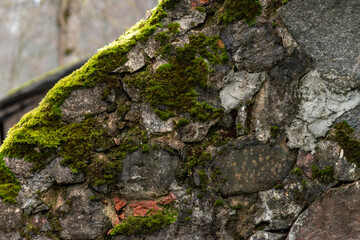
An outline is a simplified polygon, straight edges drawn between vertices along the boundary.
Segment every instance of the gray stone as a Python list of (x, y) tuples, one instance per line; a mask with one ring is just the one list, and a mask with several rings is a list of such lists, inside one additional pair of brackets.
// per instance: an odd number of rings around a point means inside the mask
[(221, 104), (227, 112), (233, 109), (238, 108), (242, 104), (246, 104), (246, 101), (251, 100), (255, 94), (260, 88), (262, 84), (265, 80), (265, 73), (248, 73), (245, 71), (238, 72), (230, 71), (228, 75), (224, 77), (224, 82), (226, 83), (225, 87), (220, 91), (220, 96)]
[(16, 232), (6, 233), (0, 230), (0, 240), (20, 240), (24, 239), (20, 236), (19, 232)]
[(152, 198), (166, 195), (169, 191), (170, 184), (175, 180), (175, 172), (179, 164), (180, 159), (176, 156), (171, 156), (167, 151), (161, 150), (151, 150), (145, 154), (139, 150), (129, 155), (124, 159), (122, 161), (122, 169), (121, 180), (124, 187), (120, 190), (120, 194), (125, 198), (138, 199), (154, 199)]
[(236, 67), (241, 70), (245, 70), (249, 72), (260, 72), (269, 69), (274, 66), (284, 58), (284, 50), (281, 44), (281, 39), (278, 38), (272, 28), (268, 26), (259, 24), (250, 27), (246, 22), (242, 21), (232, 25), (225, 30), (222, 35), (227, 50), (229, 50), (232, 54), (232, 59), (235, 63)]
[(21, 208), (25, 210), (28, 214), (29, 212), (34, 211), (32, 210), (43, 203), (38, 198), (38, 193), (47, 191), (53, 184), (54, 180), (51, 175), (52, 172), (53, 162), (45, 167), (46, 168), (38, 172), (31, 178), (29, 178), (22, 182), (21, 189), (18, 196), (17, 201), (21, 204)]
[(173, 131), (175, 126), (173, 122), (173, 119), (171, 118), (165, 121), (161, 120), (159, 116), (151, 109), (149, 105), (144, 105), (141, 109), (141, 117), (143, 126), (144, 126), (147, 131), (148, 135), (152, 135), (161, 134)]
[(137, 71), (145, 65), (145, 58), (142, 52), (143, 52), (144, 47), (140, 45), (138, 45), (135, 47), (127, 53), (127, 55), (128, 61), (124, 64), (119, 67), (112, 72), (121, 73), (128, 72), (132, 73)]
[(336, 119), (334, 123), (338, 123), (344, 121), (348, 122), (348, 123), (354, 130), (354, 132), (352, 134), (352, 138), (354, 138), (358, 140), (360, 140), (360, 105), (359, 105), (353, 109), (348, 111), (344, 113), (338, 118)]
[(249, 238), (249, 240), (285, 240), (287, 235), (288, 234), (282, 233), (275, 233), (263, 231), (258, 231)]
[(220, 183), (219, 190), (225, 194), (234, 194), (242, 192), (250, 193), (268, 189), (274, 186), (279, 181), (285, 178), (295, 160), (286, 148), (281, 146), (260, 145), (248, 146), (238, 146), (233, 144), (224, 147), (220, 154), (217, 155), (214, 160), (214, 164), (220, 168), (223, 178), (228, 180), (224, 183)]
[(179, 19), (174, 22), (178, 22), (180, 25), (180, 34), (184, 34), (192, 28), (194, 28), (205, 21), (206, 16), (206, 12), (195, 11), (191, 11), (191, 14), (184, 16), (180, 19)]
[(259, 197), (257, 207), (257, 213), (254, 219), (256, 224), (264, 223), (268, 224), (264, 228), (264, 230), (278, 230), (289, 229), (303, 209), (317, 198), (326, 188), (316, 182), (306, 178), (303, 174), (299, 175), (291, 174), (281, 182), (283, 187), (270, 189), (268, 190), (259, 192)]
[(62, 112), (62, 120), (66, 122), (79, 122), (84, 119), (86, 114), (98, 114), (107, 111), (107, 103), (102, 100), (102, 96), (104, 88), (103, 86), (98, 86), (88, 89), (80, 89), (72, 91), (69, 97), (65, 100), (63, 104), (60, 108)]
[(70, 168), (65, 166), (61, 165), (62, 158), (56, 158), (54, 161), (53, 166), (51, 169), (51, 177), (53, 177), (57, 184), (71, 184), (84, 182), (86, 180), (85, 175), (83, 172), (77, 173), (79, 174), (74, 174)]
[(30, 162), (25, 161), (24, 159), (12, 158), (4, 157), (4, 159), (6, 166), (10, 168), (13, 173), (14, 173), (16, 177), (22, 179), (20, 180), (26, 179), (32, 177), (34, 175), (31, 170), (33, 168), (34, 164)]
[(332, 189), (326, 192), (316, 201), (309, 206), (299, 217), (293, 225), (288, 236), (288, 240), (304, 240), (343, 239), (356, 240), (360, 235), (360, 183), (356, 182), (342, 187)]
[(100, 202), (91, 201), (90, 198), (93, 194), (90, 190), (82, 186), (76, 186), (67, 188), (67, 194), (66, 201), (62, 204), (69, 205), (69, 211), (63, 212), (63, 216), (59, 218), (59, 221), (62, 229), (59, 236), (63, 239), (99, 239), (111, 228), (110, 222), (107, 218), (103, 212), (103, 207), (104, 205)]
[(22, 211), (18, 205), (5, 203), (1, 200), (0, 201), (0, 231), (8, 232), (12, 231), (17, 230), (22, 227), (23, 223), (21, 217)]
[(177, 132), (178, 134), (179, 139), (184, 142), (199, 142), (203, 140), (208, 132), (211, 126), (215, 125), (217, 121), (218, 120), (209, 120), (211, 121), (199, 122), (195, 121), (197, 122), (192, 121), (188, 124), (184, 126), (179, 128)]
[(356, 10), (360, 8), (360, 1), (334, 0), (323, 1), (321, 0), (294, 0), (279, 9), (278, 13), (292, 35), (309, 56), (315, 60), (317, 68), (323, 73), (328, 73), (335, 70), (337, 76), (352, 76), (347, 80), (352, 81), (359, 79), (360, 73), (358, 63), (358, 58), (360, 54), (360, 39), (358, 35), (360, 31), (360, 12)]

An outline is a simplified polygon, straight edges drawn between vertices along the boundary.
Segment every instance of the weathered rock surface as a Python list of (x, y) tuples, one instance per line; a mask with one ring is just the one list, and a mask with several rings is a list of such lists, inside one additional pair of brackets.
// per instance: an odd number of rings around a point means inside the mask
[(279, 181), (285, 178), (288, 174), (294, 161), (287, 149), (283, 147), (266, 145), (244, 146), (229, 145), (227, 149), (222, 150), (222, 153), (215, 157), (214, 162), (216, 166), (218, 166), (222, 173), (223, 177), (228, 180), (220, 185), (220, 190), (225, 194), (233, 194), (243, 192), (250, 193), (268, 189), (274, 186)]
[(102, 96), (104, 88), (103, 86), (99, 86), (89, 89), (84, 89), (74, 90), (67, 99), (66, 99), (61, 107), (62, 115), (63, 115), (62, 120), (66, 122), (75, 122), (73, 121), (79, 122), (84, 119), (86, 114), (98, 114), (103, 112), (107, 110), (107, 103), (102, 100)]
[(152, 150), (147, 153), (144, 153), (139, 150), (127, 156), (123, 161), (123, 168), (121, 176), (121, 180), (123, 184), (123, 189), (121, 189), (120, 194), (126, 198), (135, 199), (147, 199), (166, 195), (168, 193), (170, 185), (175, 179), (175, 172), (179, 164), (179, 158), (176, 156), (172, 156), (167, 151), (161, 150)]
[(357, 239), (360, 235), (360, 224), (358, 220), (360, 217), (359, 203), (360, 199), (360, 186), (359, 181), (345, 186), (327, 191), (307, 209), (301, 214), (294, 224), (288, 236), (287, 240), (293, 240), (300, 239), (304, 240), (337, 239)]
[(110, 223), (107, 218), (103, 213), (103, 206), (101, 202), (95, 202), (90, 200), (90, 197), (92, 194), (91, 190), (86, 188), (82, 186), (76, 186), (68, 188), (67, 192), (67, 196), (62, 206), (59, 208), (63, 210), (63, 216), (59, 220), (61, 227), (60, 237), (63, 239), (98, 239), (107, 232), (109, 227)]

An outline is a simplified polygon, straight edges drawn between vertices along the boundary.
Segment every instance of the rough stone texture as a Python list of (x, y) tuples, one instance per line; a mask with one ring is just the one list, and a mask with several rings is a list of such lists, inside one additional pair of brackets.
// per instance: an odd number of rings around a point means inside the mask
[(222, 37), (227, 49), (232, 53), (232, 58), (237, 68), (241, 70), (246, 70), (250, 72), (260, 72), (270, 68), (277, 64), (284, 57), (284, 50), (281, 44), (281, 40), (276, 36), (271, 28), (265, 25), (258, 25), (250, 27), (243, 21), (234, 24), (223, 32)]
[(280, 233), (275, 233), (263, 231), (258, 231), (249, 238), (249, 240), (285, 240), (286, 238), (286, 234)]
[(326, 192), (306, 210), (301, 214), (294, 224), (288, 236), (287, 240), (294, 240), (298, 239), (304, 240), (343, 239), (356, 240), (360, 235), (360, 183), (356, 182), (342, 187), (330, 190)]
[(0, 240), (18, 240), (22, 239), (19, 233), (18, 232), (6, 233), (2, 232), (4, 231), (0, 231)]
[(142, 107), (141, 115), (142, 123), (146, 129), (149, 136), (150, 135), (154, 135), (173, 131), (175, 126), (172, 119), (171, 118), (165, 121), (161, 120), (151, 108), (147, 105), (146, 105)]
[(122, 65), (113, 71), (113, 72), (120, 73), (128, 72), (132, 73), (138, 70), (144, 66), (145, 64), (145, 58), (143, 54), (142, 55), (143, 47), (141, 46), (137, 46), (131, 50), (127, 55), (127, 57), (129, 60), (123, 65)]
[(50, 173), (52, 177), (53, 177), (57, 184), (71, 184), (84, 182), (86, 180), (85, 175), (85, 174), (81, 172), (77, 174), (73, 174), (70, 168), (61, 165), (62, 158), (58, 158), (54, 160), (54, 165), (51, 170), (52, 172)]
[(107, 110), (107, 103), (102, 100), (102, 96), (104, 88), (103, 86), (98, 86), (88, 89), (84, 89), (74, 90), (70, 95), (64, 102), (60, 108), (62, 112), (62, 120), (66, 122), (79, 122), (84, 119), (86, 114), (98, 114), (103, 112)]
[(1, 221), (0, 227), (0, 231), (8, 232), (11, 231), (18, 230), (23, 224), (21, 217), (22, 211), (18, 205), (12, 205), (5, 203), (1, 200), (0, 201), (0, 223)]
[(177, 132), (178, 134), (179, 140), (183, 141), (184, 142), (199, 142), (204, 139), (208, 132), (211, 126), (212, 126), (218, 121), (216, 120), (210, 120), (212, 121), (200, 122), (196, 122), (192, 121), (188, 124), (184, 126), (179, 128)]
[(265, 79), (265, 73), (255, 73), (251, 74), (246, 72), (247, 71), (235, 72), (231, 71), (223, 80), (227, 85), (220, 91), (220, 97), (221, 103), (225, 110), (229, 111), (235, 108), (239, 107), (240, 104), (246, 104), (246, 101), (251, 100), (254, 95), (260, 88)]
[(360, 40), (357, 33), (360, 32), (360, 12), (355, 10), (360, 8), (360, 2), (356, 1), (338, 0), (331, 0), (327, 1), (317, 0), (308, 0), (300, 1), (299, 0), (290, 2), (279, 10), (278, 13), (292, 35), (309, 56), (315, 60), (317, 68), (323, 73), (335, 72), (338, 76), (351, 76), (350, 81), (354, 81), (359, 78), (360, 74), (358, 63), (358, 59), (360, 55)]
[(103, 213), (103, 204), (100, 202), (94, 202), (89, 199), (92, 194), (90, 190), (82, 186), (76, 186), (68, 188), (66, 200), (63, 204), (69, 206), (63, 206), (62, 209), (65, 209), (63, 217), (59, 218), (59, 221), (62, 229), (59, 236), (63, 239), (99, 239), (107, 231), (110, 226), (110, 223), (107, 218)]
[(171, 184), (175, 179), (175, 172), (179, 164), (179, 158), (176, 156), (172, 156), (167, 152), (163, 150), (152, 150), (147, 153), (142, 153), (141, 151), (137, 151), (127, 156), (123, 161), (121, 180), (123, 183), (123, 189), (121, 189), (120, 194), (124, 197), (132, 199), (146, 199), (166, 195)]
[(229, 149), (224, 149), (221, 154), (217, 155), (214, 160), (215, 165), (219, 167), (222, 173), (222, 177), (227, 178), (225, 183), (220, 184), (220, 190), (226, 194), (233, 194), (241, 192), (256, 192), (270, 188), (275, 185), (277, 181), (280, 181), (286, 177), (294, 160), (289, 153), (286, 148), (279, 146), (262, 145), (248, 146), (231, 146), (230, 144)]
[(26, 179), (34, 176), (31, 170), (34, 165), (35, 164), (26, 161), (22, 159), (13, 158), (9, 158), (5, 157), (4, 160), (6, 165), (10, 168), (17, 178), (24, 179)]

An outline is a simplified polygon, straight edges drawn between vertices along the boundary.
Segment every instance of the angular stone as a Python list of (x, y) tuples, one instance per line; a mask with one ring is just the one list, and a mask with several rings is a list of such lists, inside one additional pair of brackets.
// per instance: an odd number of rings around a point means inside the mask
[(199, 142), (203, 140), (208, 132), (211, 126), (212, 126), (218, 121), (216, 120), (212, 120), (210, 121), (200, 122), (196, 122), (192, 121), (188, 124), (184, 126), (179, 128), (177, 132), (179, 140), (180, 140), (184, 142)]
[(260, 145), (248, 146), (243, 146), (229, 145), (220, 152), (214, 159), (214, 164), (220, 168), (223, 178), (228, 180), (224, 183), (220, 183), (219, 189), (225, 194), (234, 194), (242, 192), (250, 193), (268, 189), (274, 186), (279, 181), (285, 178), (294, 162), (294, 159), (286, 148), (281, 146)]
[(315, 162), (314, 155), (310, 152), (307, 153), (301, 150), (300, 150), (298, 155), (296, 165), (302, 169), (305, 175), (309, 178), (311, 178), (312, 174), (311, 167), (314, 162)]
[(331, 189), (323, 194), (319, 199), (310, 205), (298, 218), (292, 227), (288, 236), (288, 240), (309, 240), (338, 239), (357, 239), (360, 235), (360, 182), (356, 182), (342, 187)]
[(62, 120), (66, 122), (79, 122), (84, 119), (86, 114), (98, 114), (107, 111), (107, 103), (102, 100), (102, 96), (104, 88), (103, 86), (95, 86), (97, 87), (86, 89), (80, 89), (72, 91), (69, 97), (65, 100), (63, 104), (60, 108), (62, 112)]
[(25, 161), (26, 160), (16, 158), (12, 158), (4, 157), (4, 159), (6, 166), (10, 168), (13, 173), (14, 173), (16, 177), (22, 179), (26, 179), (32, 177), (34, 175), (31, 170), (34, 165), (33, 163)]
[(68, 211), (63, 213), (62, 217), (59, 220), (62, 229), (59, 236), (63, 239), (100, 239), (107, 231), (111, 226), (111, 224), (107, 217), (103, 213), (103, 207), (104, 205), (100, 202), (91, 201), (90, 198), (93, 194), (89, 189), (82, 186), (76, 186), (67, 188), (67, 196), (66, 201), (62, 204), (68, 205), (69, 209)]
[(159, 116), (147, 105), (144, 105), (142, 108), (141, 115), (142, 123), (146, 129), (149, 136), (153, 135), (160, 134), (173, 131), (175, 126), (174, 125), (173, 121), (171, 118), (165, 121), (161, 120)]
[(248, 73), (245, 71), (238, 72), (230, 71), (228, 75), (224, 77), (224, 82), (226, 83), (225, 87), (220, 91), (220, 95), (221, 105), (224, 107), (226, 111), (230, 111), (235, 108), (238, 108), (242, 104), (246, 104), (246, 100), (252, 100), (252, 98), (255, 94), (260, 88), (262, 84), (265, 80), (265, 73)]
[(232, 58), (237, 68), (241, 70), (245, 70), (249, 72), (261, 72), (274, 66), (284, 58), (284, 50), (280, 39), (275, 34), (272, 28), (268, 26), (259, 24), (250, 27), (246, 22), (242, 21), (229, 26), (223, 33), (222, 38), (227, 48), (232, 54)]
[(175, 179), (175, 173), (180, 161), (178, 157), (170, 155), (167, 151), (161, 150), (151, 150), (145, 154), (139, 150), (129, 155), (124, 159), (122, 161), (122, 169), (121, 180), (124, 187), (120, 191), (121, 196), (127, 199), (150, 199), (168, 194), (170, 185)]
[(345, 76), (346, 75), (353, 77), (347, 80), (356, 82), (360, 75), (360, 69), (358, 63), (358, 58), (360, 55), (360, 40), (357, 33), (360, 33), (360, 12), (355, 10), (360, 8), (360, 1), (334, 0), (329, 0), (325, 1), (317, 0), (294, 0), (279, 9), (278, 13), (291, 34), (304, 50), (310, 56), (314, 59), (318, 69), (324, 73), (335, 71), (339, 75)]
[(54, 160), (54, 164), (51, 170), (51, 177), (53, 177), (57, 184), (71, 184), (84, 182), (86, 180), (85, 175), (83, 172), (77, 173), (79, 174), (74, 174), (69, 167), (68, 167), (61, 165), (62, 158), (57, 158)]
[(302, 98), (297, 117), (308, 123), (308, 130), (316, 137), (324, 137), (330, 128), (335, 119), (342, 115), (343, 113), (352, 109), (360, 104), (360, 92), (356, 90), (347, 92), (339, 93), (333, 92), (327, 85), (326, 81), (321, 76), (319, 72), (315, 70), (310, 72), (303, 77), (300, 91)]
[(130, 50), (127, 54), (128, 61), (124, 64), (113, 71), (113, 72), (120, 73), (128, 72), (132, 73), (138, 70), (144, 66), (145, 64), (145, 58), (142, 52), (144, 51), (143, 46), (139, 46), (139, 45)]

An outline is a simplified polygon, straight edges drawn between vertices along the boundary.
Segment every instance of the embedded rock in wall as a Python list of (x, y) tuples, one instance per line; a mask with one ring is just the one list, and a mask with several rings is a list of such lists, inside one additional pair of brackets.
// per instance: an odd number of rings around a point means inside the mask
[(270, 0), (219, 1), (213, 0), (162, 0), (156, 9), (112, 43), (101, 49), (82, 68), (60, 81), (35, 110), (27, 114), (10, 132), (0, 151), (0, 239), (210, 239), (282, 240), (287, 239), (356, 239), (360, 233), (358, 200), (360, 172), (360, 104), (358, 54), (359, 2), (346, 0), (294, 0), (290, 1)]

